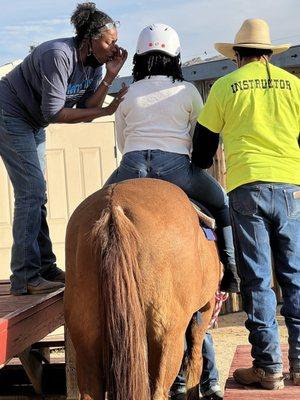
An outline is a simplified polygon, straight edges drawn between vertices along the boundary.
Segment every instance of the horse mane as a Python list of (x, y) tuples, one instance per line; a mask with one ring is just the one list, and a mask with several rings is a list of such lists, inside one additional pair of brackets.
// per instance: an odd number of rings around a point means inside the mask
[(148, 368), (146, 334), (146, 319), (142, 301), (140, 297), (141, 277), (138, 261), (139, 235), (134, 225), (126, 215), (120, 206), (112, 205), (112, 199), (110, 204), (104, 209), (99, 220), (95, 224), (91, 233), (92, 246), (95, 259), (98, 265), (99, 281), (99, 302), (103, 319), (103, 367), (105, 384), (109, 400), (150, 400), (148, 376)]

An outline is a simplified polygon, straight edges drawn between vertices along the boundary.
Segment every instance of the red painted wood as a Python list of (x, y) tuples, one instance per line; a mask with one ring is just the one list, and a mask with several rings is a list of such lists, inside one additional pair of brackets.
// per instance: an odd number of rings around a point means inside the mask
[(9, 282), (5, 281), (0, 281), (0, 366), (6, 363), (9, 359), (18, 354), (35, 342), (40, 340), (64, 323), (63, 314), (63, 295), (64, 289), (45, 295), (15, 296), (9, 295)]
[[(250, 345), (242, 345), (237, 347), (231, 366), (229, 374), (229, 377), (226, 382), (225, 389), (224, 400), (290, 400), (300, 400), (300, 386), (293, 385), (291, 381), (287, 379), (285, 381), (285, 388), (281, 390), (266, 390), (253, 386), (244, 386), (235, 382), (233, 378), (234, 369), (251, 367), (252, 364), (251, 349)], [(288, 349), (288, 345), (282, 345), (282, 349), (284, 368), (284, 372), (288, 379), (288, 372), (289, 368), (287, 355)]]

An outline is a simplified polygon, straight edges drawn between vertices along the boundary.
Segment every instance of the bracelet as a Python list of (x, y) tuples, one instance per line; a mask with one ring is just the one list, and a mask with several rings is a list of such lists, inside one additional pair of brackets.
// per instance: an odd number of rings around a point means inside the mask
[(111, 84), (109, 84), (104, 80), (103, 79), (101, 83), (105, 84), (103, 85), (106, 86), (107, 88), (111, 87)]

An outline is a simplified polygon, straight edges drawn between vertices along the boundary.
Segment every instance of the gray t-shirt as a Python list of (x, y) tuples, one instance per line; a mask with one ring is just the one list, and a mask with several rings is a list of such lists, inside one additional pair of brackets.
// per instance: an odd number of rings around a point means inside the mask
[(63, 38), (45, 42), (38, 46), (25, 58), (23, 62), (16, 67), (4, 77), (0, 80), (0, 107), (11, 116), (21, 118), (35, 129), (47, 126), (48, 124), (56, 121), (57, 115), (63, 107), (71, 108), (76, 105), (79, 108), (85, 108), (84, 103), (95, 91), (101, 82), (102, 76), (102, 67), (95, 69), (84, 65), (78, 58), (77, 50), (74, 38)]

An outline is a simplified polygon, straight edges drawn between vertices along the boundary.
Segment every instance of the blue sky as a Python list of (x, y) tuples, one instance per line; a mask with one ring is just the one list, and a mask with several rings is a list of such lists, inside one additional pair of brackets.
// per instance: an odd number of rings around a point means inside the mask
[[(141, 0), (131, 1), (111, 0), (110, 2), (96, 1), (97, 6), (105, 11), (113, 18), (122, 22), (119, 31), (119, 44), (129, 50), (129, 57), (121, 72), (122, 76), (131, 74), (131, 61), (134, 53), (137, 37), (141, 29), (152, 22), (161, 22), (173, 26), (177, 31), (181, 40), (183, 61), (198, 57), (206, 58), (217, 54), (213, 47), (213, 42), (231, 42), (244, 19), (256, 17), (265, 19), (271, 27), (271, 35), (273, 43), (285, 43), (300, 44), (299, 18), (300, 14), (300, 0), (175, 0)], [(74, 35), (69, 20), (70, 16), (79, 1), (69, 0), (0, 0), (0, 65), (25, 57), (28, 53), (30, 44), (37, 44), (58, 37), (65, 37)]]

